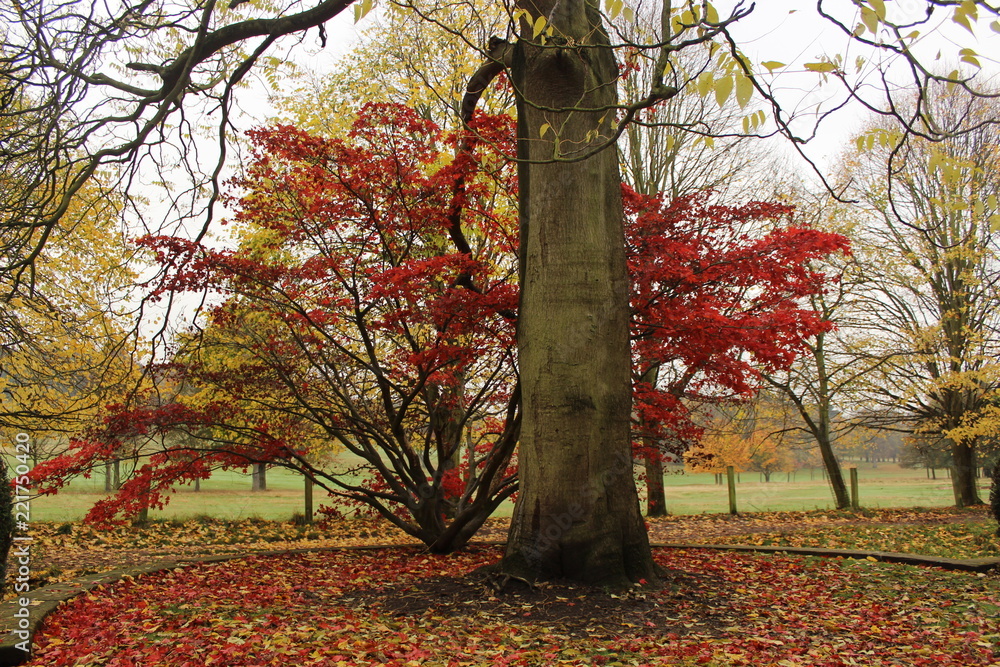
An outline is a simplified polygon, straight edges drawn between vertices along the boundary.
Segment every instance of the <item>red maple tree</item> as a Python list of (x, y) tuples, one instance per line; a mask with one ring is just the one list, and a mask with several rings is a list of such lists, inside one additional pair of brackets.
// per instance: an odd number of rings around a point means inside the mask
[(759, 388), (762, 370), (770, 372), (791, 365), (806, 339), (833, 326), (807, 305), (807, 297), (824, 289), (831, 278), (811, 266), (832, 252), (848, 252), (848, 240), (842, 236), (787, 224), (795, 209), (788, 205), (753, 201), (737, 207), (711, 203), (711, 192), (700, 192), (668, 202), (659, 197), (641, 195), (626, 186), (624, 196), (627, 219), (626, 229), (632, 290), (633, 373), (636, 422), (633, 429), (636, 458), (643, 460), (650, 515), (665, 514), (662, 482), (664, 457), (679, 457), (702, 433), (691, 416), (690, 406), (753, 398)]
[[(477, 115), (473, 134), (445, 137), (437, 127), (400, 105), (366, 105), (346, 140), (318, 138), (286, 125), (251, 132), (254, 158), (246, 174), (233, 183), (237, 249), (214, 249), (177, 237), (143, 238), (164, 269), (153, 295), (210, 289), (224, 295), (202, 326), (181, 338), (169, 362), (157, 365), (156, 376), (177, 387), (168, 400), (137, 397), (133, 405), (110, 407), (107, 418), (75, 442), (73, 453), (35, 468), (51, 489), (115, 456), (124, 441), (155, 443), (155, 450), (116, 496), (100, 502), (88, 519), (104, 523), (163, 502), (176, 483), (208, 477), (215, 468), (267, 463), (300, 471), (333, 495), (368, 507), (439, 552), (463, 546), (493, 510), (516, 490), (514, 455), (520, 424), (515, 335), (517, 301), (516, 216), (511, 118)], [(827, 281), (808, 263), (847, 245), (841, 236), (776, 224), (791, 208), (762, 202), (733, 208), (709, 204), (708, 193), (668, 203), (625, 189), (632, 293), (637, 454), (648, 459), (668, 441), (685, 443), (698, 435), (684, 405), (688, 400), (746, 398), (756, 386), (758, 367), (778, 368), (791, 362), (802, 339), (830, 326), (800, 304)], [(765, 221), (774, 226), (771, 232), (753, 234)]]

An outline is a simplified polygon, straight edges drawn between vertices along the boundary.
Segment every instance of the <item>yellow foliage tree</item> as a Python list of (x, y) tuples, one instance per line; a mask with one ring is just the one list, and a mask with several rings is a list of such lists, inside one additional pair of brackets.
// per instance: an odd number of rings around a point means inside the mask
[(36, 261), (36, 275), (33, 286), (5, 284), (10, 296), (0, 322), (0, 388), (3, 398), (0, 422), (5, 429), (32, 433), (37, 455), (43, 458), (65, 445), (68, 435), (97, 418), (102, 408), (135, 386), (141, 374), (135, 355), (137, 336), (135, 313), (129, 299), (136, 277), (134, 252), (121, 222), (121, 201), (94, 181), (87, 185), (85, 196), (75, 199), (62, 226), (57, 228)]
[(881, 362), (867, 386), (871, 404), (879, 406), (895, 420), (909, 422), (912, 432), (946, 440), (951, 451), (955, 499), (958, 506), (981, 504), (975, 479), (977, 442), (991, 434), (1000, 382), (1000, 311), (995, 307), (1000, 295), (1000, 260), (995, 236), (1000, 224), (1000, 135), (995, 124), (997, 102), (990, 98), (956, 102), (944, 85), (910, 105), (921, 104), (940, 126), (966, 132), (938, 143), (905, 136), (879, 122), (858, 136), (851, 166), (857, 192), (872, 216), (861, 239), (880, 260), (868, 280), (864, 307)]
[[(366, 102), (392, 102), (413, 108), (422, 116), (448, 131), (459, 129), (462, 100), (469, 82), (483, 58), (482, 47), (492, 36), (507, 33), (509, 17), (503, 6), (481, 0), (469, 3), (445, 4), (410, 2), (390, 5), (373, 26), (362, 32), (361, 43), (342, 58), (329, 70), (321, 74), (301, 72), (291, 93), (278, 98), (279, 118), (313, 133), (328, 136), (342, 136), (350, 127), (356, 112)], [(489, 113), (513, 112), (513, 92), (508, 88), (493, 86), (485, 90), (479, 108)]]

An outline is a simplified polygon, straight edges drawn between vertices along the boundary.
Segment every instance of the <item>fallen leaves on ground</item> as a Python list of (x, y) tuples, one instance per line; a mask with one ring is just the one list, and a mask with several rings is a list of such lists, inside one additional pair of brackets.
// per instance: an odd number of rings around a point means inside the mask
[(166, 521), (106, 530), (76, 523), (32, 523), (32, 587), (64, 581), (83, 575), (108, 571), (141, 563), (180, 558), (191, 559), (208, 556), (270, 550), (401, 544), (415, 544), (415, 540), (384, 520), (363, 518), (333, 522), (322, 526), (253, 519), (225, 520), (205, 517), (186, 521)]
[(939, 525), (843, 525), (836, 532), (826, 528), (814, 528), (791, 532), (785, 531), (732, 536), (732, 542), (736, 544), (791, 547), (817, 547), (835, 549), (862, 550), (915, 554), (961, 559), (990, 558), (1000, 558), (1000, 540), (997, 536), (995, 525), (962, 523)]
[(1000, 557), (1000, 540), (997, 536), (997, 524), (985, 507), (971, 508), (942, 508), (880, 509), (875, 510), (748, 513), (734, 516), (718, 515), (675, 516), (648, 520), (651, 541), (658, 543), (733, 544), (868, 550), (967, 559)]
[[(33, 523), (33, 587), (69, 580), (82, 575), (107, 571), (146, 562), (268, 550), (362, 546), (377, 544), (413, 544), (417, 541), (383, 520), (363, 518), (327, 522), (318, 526), (252, 519), (230, 521), (203, 517), (191, 520), (153, 522), (144, 526), (128, 526), (109, 531), (73, 523)], [(737, 543), (865, 549), (964, 558), (999, 557), (995, 523), (984, 508), (916, 508), (866, 510), (850, 512), (827, 510), (764, 513), (679, 515), (647, 520), (652, 543), (732, 544)], [(475, 537), (476, 541), (505, 541), (507, 517), (490, 518)]]
[(102, 587), (68, 602), (45, 622), (31, 666), (136, 665), (180, 666), (355, 665), (415, 666), (510, 665), (857, 665), (995, 665), (1000, 658), (1000, 578), (871, 562), (696, 550), (655, 549), (656, 559), (665, 569), (664, 584), (617, 594), (550, 583), (535, 589), (493, 589), (479, 567), (499, 559), (499, 547), (480, 546), (447, 556), (428, 555), (417, 548), (284, 554), (186, 566)]

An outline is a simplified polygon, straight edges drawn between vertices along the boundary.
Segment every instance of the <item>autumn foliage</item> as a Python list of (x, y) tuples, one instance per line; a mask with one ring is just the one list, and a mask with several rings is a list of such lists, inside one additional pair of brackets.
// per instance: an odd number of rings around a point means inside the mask
[[(831, 277), (811, 267), (830, 253), (848, 251), (846, 238), (810, 228), (779, 224), (793, 214), (792, 206), (755, 201), (735, 208), (711, 203), (711, 193), (705, 192), (666, 202), (657, 197), (641, 196), (626, 186), (627, 235), (632, 286), (633, 365), (636, 405), (642, 426), (636, 433), (683, 447), (700, 438), (701, 430), (690, 416), (689, 405), (751, 399), (760, 387), (761, 373), (787, 367), (794, 361), (805, 339), (832, 326), (806, 305), (806, 297), (823, 290)], [(656, 370), (656, 385), (644, 381)]]
[[(413, 112), (397, 106), (368, 105), (345, 141), (322, 139), (285, 126), (252, 131), (254, 159), (247, 173), (234, 183), (234, 248), (212, 248), (178, 237), (143, 238), (164, 269), (154, 296), (209, 290), (222, 296), (200, 327), (181, 337), (171, 359), (157, 366), (158, 394), (110, 410), (104, 422), (79, 441), (74, 454), (43, 467), (38, 474), (58, 479), (113, 456), (123, 440), (144, 439), (152, 455), (116, 497), (96, 506), (89, 519), (111, 521), (143, 504), (160, 502), (174, 483), (207, 476), (212, 468), (267, 462), (301, 471), (330, 492), (365, 505), (440, 551), (460, 546), (515, 487), (510, 465), (519, 425), (513, 338), (517, 293), (511, 274), (514, 242), (509, 224), (509, 189), (496, 186), (511, 170), (494, 155), (510, 138), (510, 118), (484, 118), (456, 156), (457, 137), (448, 137)], [(451, 251), (457, 215), (472, 247), (468, 253)]]
[[(35, 469), (50, 489), (115, 457), (127, 446), (143, 462), (117, 495), (97, 505), (88, 518), (109, 523), (165, 501), (174, 484), (207, 477), (213, 469), (267, 463), (300, 471), (336, 497), (372, 510), (440, 552), (463, 546), (497, 505), (516, 491), (516, 446), (520, 423), (515, 334), (517, 304), (516, 217), (511, 118), (478, 115), (473, 136), (448, 136), (412, 111), (396, 105), (369, 104), (344, 140), (320, 138), (286, 125), (252, 131), (253, 160), (246, 173), (232, 184), (232, 244), (216, 249), (181, 237), (142, 238), (163, 269), (151, 288), (154, 298), (204, 290), (218, 296), (198, 327), (179, 337), (171, 357), (155, 366), (156, 390), (109, 409), (104, 419), (76, 441), (72, 453)], [(828, 277), (810, 268), (811, 262), (847, 246), (843, 237), (781, 223), (792, 213), (790, 207), (758, 202), (736, 207), (716, 205), (708, 192), (671, 202), (639, 195), (624, 185), (630, 273), (637, 443), (689, 443), (699, 436), (686, 406), (692, 401), (746, 399), (757, 389), (760, 372), (789, 365), (803, 339), (830, 326), (802, 304), (805, 296), (823, 289)]]

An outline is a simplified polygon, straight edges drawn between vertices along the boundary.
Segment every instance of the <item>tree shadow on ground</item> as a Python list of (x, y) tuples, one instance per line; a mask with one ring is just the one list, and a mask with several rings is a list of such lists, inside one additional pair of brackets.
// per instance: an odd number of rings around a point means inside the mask
[(584, 637), (595, 638), (640, 635), (647, 639), (660, 636), (666, 638), (683, 636), (694, 633), (707, 638), (726, 635), (726, 629), (738, 624), (743, 612), (731, 602), (731, 592), (721, 577), (670, 570), (662, 572), (662, 587), (640, 587), (621, 593), (612, 593), (600, 588), (558, 581), (543, 582), (531, 587), (516, 581), (502, 581), (489, 572), (478, 570), (462, 576), (433, 577), (410, 583), (357, 592), (353, 597), (360, 603), (395, 617), (432, 617), (465, 618), (472, 622), (486, 621), (508, 625), (535, 625), (573, 638)]

